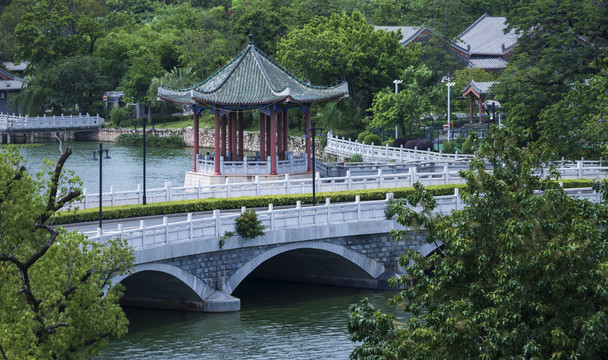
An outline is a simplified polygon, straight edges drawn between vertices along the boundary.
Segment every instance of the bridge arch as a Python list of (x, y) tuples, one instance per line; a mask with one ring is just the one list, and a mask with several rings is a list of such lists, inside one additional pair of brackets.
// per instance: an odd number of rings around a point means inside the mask
[(192, 292), (197, 299), (194, 301), (201, 303), (211, 295), (215, 290), (210, 287), (200, 279), (190, 273), (172, 265), (155, 263), (143, 264), (135, 265), (131, 272), (128, 274), (115, 277), (112, 280), (112, 286), (116, 284), (132, 278), (138, 274), (142, 275), (147, 272), (154, 273), (154, 272), (162, 274), (164, 277), (176, 279), (181, 286), (184, 286)]
[(376, 279), (386, 271), (384, 265), (362, 254), (342, 246), (325, 242), (315, 241), (316, 242), (294, 243), (273, 248), (253, 258), (245, 264), (231, 276), (226, 280), (224, 291), (231, 294), (241, 282), (259, 266), (266, 261), (285, 252), (303, 249), (316, 250), (322, 250), (336, 255), (347, 260), (361, 269), (368, 274), (371, 278)]

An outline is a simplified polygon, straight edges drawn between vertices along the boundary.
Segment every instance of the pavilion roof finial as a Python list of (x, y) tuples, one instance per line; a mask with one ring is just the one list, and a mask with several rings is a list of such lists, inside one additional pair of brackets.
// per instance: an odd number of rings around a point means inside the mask
[(249, 36), (249, 44), (252, 45), (253, 43), (253, 33), (250, 32), (248, 36)]

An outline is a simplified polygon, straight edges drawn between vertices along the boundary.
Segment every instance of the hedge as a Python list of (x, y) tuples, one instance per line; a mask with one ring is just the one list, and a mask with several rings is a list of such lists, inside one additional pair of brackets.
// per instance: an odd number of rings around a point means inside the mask
[[(230, 209), (266, 207), (270, 204), (277, 206), (296, 205), (298, 200), (305, 204), (312, 203), (312, 194), (289, 194), (283, 195), (248, 197), (216, 198), (153, 203), (145, 205), (127, 205), (103, 207), (102, 211), (104, 220), (149, 216), (166, 215), (171, 214)], [(393, 193), (395, 198), (402, 198), (413, 190), (412, 186), (403, 188), (396, 188), (317, 193), (316, 198), (318, 202), (323, 202), (325, 198), (330, 198), (331, 202), (354, 202), (357, 194), (362, 201), (379, 200), (385, 199), (387, 193)], [(64, 224), (95, 221), (99, 219), (99, 208), (67, 211), (54, 214), (54, 224)], [(424, 187), (434, 196), (453, 195), (455, 188), (464, 188), (466, 184), (450, 184), (446, 185), (433, 185)], [(581, 179), (574, 180), (560, 180), (564, 188), (592, 187), (593, 180)]]

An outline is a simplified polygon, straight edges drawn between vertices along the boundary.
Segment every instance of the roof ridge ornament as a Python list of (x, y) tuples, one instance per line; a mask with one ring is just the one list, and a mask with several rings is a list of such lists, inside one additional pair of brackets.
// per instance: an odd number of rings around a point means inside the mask
[(248, 36), (249, 38), (249, 45), (253, 45), (253, 34), (251, 31)]

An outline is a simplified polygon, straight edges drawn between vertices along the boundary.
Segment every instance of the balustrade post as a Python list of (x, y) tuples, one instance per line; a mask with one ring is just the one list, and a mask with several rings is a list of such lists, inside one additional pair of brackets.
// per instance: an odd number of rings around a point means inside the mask
[(115, 204), (115, 195), (113, 187), (114, 186), (110, 186), (110, 195), (111, 205), (114, 206)]
[(145, 248), (145, 222), (144, 220), (140, 220), (140, 226), (142, 234), (142, 249)]
[(443, 150), (439, 149), (439, 158), (441, 161), (442, 157), (442, 151)]
[(331, 205), (330, 198), (326, 198), (326, 202), (325, 205), (327, 208), (327, 225), (331, 224), (330, 223), (331, 217)]
[(197, 199), (201, 199), (202, 195), (202, 188), (200, 180), (197, 180)]
[(455, 152), (455, 159), (458, 160), (459, 158), (459, 154), (457, 149)]
[(301, 202), (299, 199), (296, 204), (297, 214), (297, 222), (298, 228), (300, 228), (302, 223), (301, 203)]
[(226, 197), (231, 197), (231, 181), (229, 177), (226, 177), (225, 181), (226, 193)]
[(268, 207), (269, 218), (270, 226), (270, 230), (274, 230), (274, 215), (273, 204), (269, 204)]
[(217, 210), (213, 210), (213, 218), (215, 221), (215, 235), (216, 237), (220, 237), (221, 231), (221, 214), (220, 210), (216, 209)]
[(418, 160), (418, 150), (416, 145), (414, 148), (415, 160)]
[(346, 180), (347, 184), (347, 190), (352, 190), (352, 181), (351, 170), (347, 170)]
[[(285, 174), (284, 183), (285, 181), (285, 194), (290, 194), (290, 178), (289, 174)], [(292, 161), (293, 163), (293, 158)]]
[(168, 242), (168, 217), (164, 216), (163, 219), (163, 224), (165, 232), (165, 239), (164, 243), (167, 244)]
[(386, 155), (386, 160), (389, 160), (389, 147), (388, 142), (385, 147)]
[(410, 167), (410, 187), (413, 187), (417, 180), (417, 169), (414, 167)]
[(194, 237), (193, 232), (193, 221), (192, 213), (188, 213), (187, 216), (187, 221), (189, 225), (189, 240), (191, 240), (192, 241)]
[(401, 144), (400, 147), (400, 161), (403, 162), (403, 144)]
[(244, 174), (247, 175), (249, 174), (248, 169), (248, 160), (247, 156), (244, 156), (243, 158), (243, 162)]
[(361, 221), (361, 208), (360, 195), (356, 195), (355, 202), (357, 210), (357, 221)]
[(119, 239), (122, 240), (123, 240), (123, 232), (124, 234), (123, 228), (123, 224), (118, 224)]
[(137, 184), (137, 189), (136, 191), (138, 204), (141, 204), (142, 202), (142, 197), (143, 195), (141, 189), (141, 184)]
[(83, 195), (84, 209), (87, 209), (88, 207), (88, 195), (87, 188), (83, 188)]
[(459, 188), (455, 188), (454, 194), (456, 199), (456, 208), (455, 208), (457, 211), (460, 207), (460, 203), (461, 203), (459, 195)]
[(444, 165), (444, 184), (448, 184), (449, 182), (449, 172), (448, 165)]
[(580, 178), (582, 177), (583, 167), (583, 160), (581, 159), (577, 164), (577, 168), (578, 178)]

